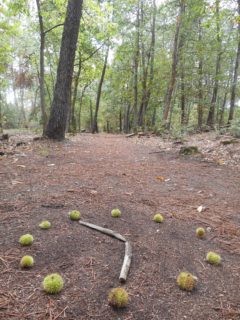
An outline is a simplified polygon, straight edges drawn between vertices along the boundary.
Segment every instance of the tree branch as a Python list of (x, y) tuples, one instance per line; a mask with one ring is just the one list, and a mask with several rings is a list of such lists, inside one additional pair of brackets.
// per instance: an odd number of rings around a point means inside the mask
[(63, 26), (64, 24), (65, 23), (62, 23), (58, 24), (49, 29), (45, 31), (44, 30), (44, 35), (48, 34), (47, 33), (60, 26)]

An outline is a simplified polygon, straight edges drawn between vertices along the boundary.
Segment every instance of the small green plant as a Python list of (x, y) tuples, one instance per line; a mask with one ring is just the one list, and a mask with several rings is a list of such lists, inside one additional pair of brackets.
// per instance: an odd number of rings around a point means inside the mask
[(177, 283), (180, 288), (181, 289), (187, 291), (191, 291), (195, 288), (197, 280), (197, 278), (190, 273), (188, 272), (182, 272), (178, 275), (177, 279)]
[(33, 243), (34, 239), (32, 235), (30, 234), (24, 234), (26, 235), (22, 235), (19, 239), (19, 243), (24, 246), (29, 246)]
[(54, 273), (45, 277), (42, 284), (43, 286), (44, 291), (50, 294), (55, 294), (59, 293), (62, 289), (64, 285), (64, 282), (62, 277), (58, 273)]
[(34, 260), (32, 256), (26, 255), (27, 256), (23, 256), (20, 262), (20, 266), (23, 268), (29, 268), (33, 266), (34, 264)]
[(118, 209), (116, 208), (111, 211), (111, 216), (115, 218), (117, 218), (121, 216), (121, 211)]
[(73, 211), (69, 212), (69, 218), (74, 221), (76, 221), (80, 220), (81, 216), (81, 213), (80, 212), (76, 210), (71, 210)]
[(196, 233), (197, 237), (202, 238), (204, 238), (205, 234), (205, 229), (201, 227), (200, 227), (196, 229)]
[(122, 288), (118, 287), (111, 290), (108, 296), (108, 301), (111, 306), (117, 308), (123, 308), (127, 306), (128, 302), (128, 294), (126, 290)]
[(219, 265), (221, 262), (221, 256), (218, 254), (214, 252), (211, 251), (207, 253), (206, 257), (206, 261), (211, 264), (214, 265)]
[(39, 224), (39, 227), (42, 229), (47, 229), (51, 228), (51, 223), (49, 221), (45, 220), (43, 221)]
[(154, 222), (158, 223), (162, 223), (164, 219), (162, 215), (159, 213), (158, 213), (154, 215), (153, 220)]

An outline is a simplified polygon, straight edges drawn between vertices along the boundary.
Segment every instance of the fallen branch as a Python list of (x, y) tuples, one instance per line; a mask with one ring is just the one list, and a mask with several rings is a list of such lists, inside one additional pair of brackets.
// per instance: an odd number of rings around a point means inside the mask
[(131, 134), (127, 134), (126, 137), (127, 138), (133, 137), (137, 135), (137, 133), (129, 133)]
[(100, 232), (116, 238), (117, 239), (121, 241), (126, 242), (126, 240), (123, 236), (116, 232), (110, 229), (105, 228), (86, 222), (80, 221), (80, 224), (96, 230)]
[(119, 279), (121, 283), (126, 282), (127, 277), (131, 262), (132, 256), (132, 248), (130, 242), (126, 241), (128, 242), (125, 242), (125, 254), (123, 263)]
[(126, 282), (127, 277), (131, 262), (132, 256), (132, 248), (130, 242), (129, 242), (120, 234), (110, 229), (104, 228), (87, 222), (79, 221), (80, 224), (108, 235), (114, 237), (119, 240), (125, 242), (125, 252), (124, 259), (120, 274), (119, 281), (123, 283), (124, 282)]

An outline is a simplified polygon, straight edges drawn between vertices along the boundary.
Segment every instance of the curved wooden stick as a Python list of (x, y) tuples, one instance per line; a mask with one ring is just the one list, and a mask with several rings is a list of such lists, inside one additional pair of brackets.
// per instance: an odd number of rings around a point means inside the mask
[(91, 223), (80, 221), (79, 222), (80, 224), (108, 235), (114, 237), (119, 240), (125, 242), (125, 254), (123, 263), (120, 274), (119, 281), (123, 283), (126, 282), (127, 277), (131, 262), (132, 256), (132, 248), (130, 242), (129, 242), (120, 234), (110, 229), (104, 228)]
[(132, 248), (130, 242), (126, 241), (125, 244), (125, 254), (123, 263), (119, 278), (120, 282), (125, 283), (127, 278), (128, 272), (130, 267), (132, 256)]
[(87, 222), (79, 221), (79, 223), (90, 228), (97, 230), (103, 233), (116, 238), (121, 241), (126, 242), (126, 239), (120, 234), (110, 229), (104, 228)]

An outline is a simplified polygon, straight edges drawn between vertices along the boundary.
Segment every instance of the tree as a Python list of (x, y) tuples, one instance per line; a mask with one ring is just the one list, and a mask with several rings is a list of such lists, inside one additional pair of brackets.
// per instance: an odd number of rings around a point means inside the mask
[(48, 121), (47, 127), (44, 133), (45, 136), (52, 139), (61, 140), (65, 138), (65, 132), (67, 124), (70, 103), (71, 101), (71, 91), (72, 77), (74, 65), (75, 54), (79, 30), (81, 16), (82, 14), (82, 0), (69, 0), (68, 3), (61, 44), (60, 54), (58, 67), (57, 74), (57, 78), (54, 90), (54, 94), (49, 122)]

